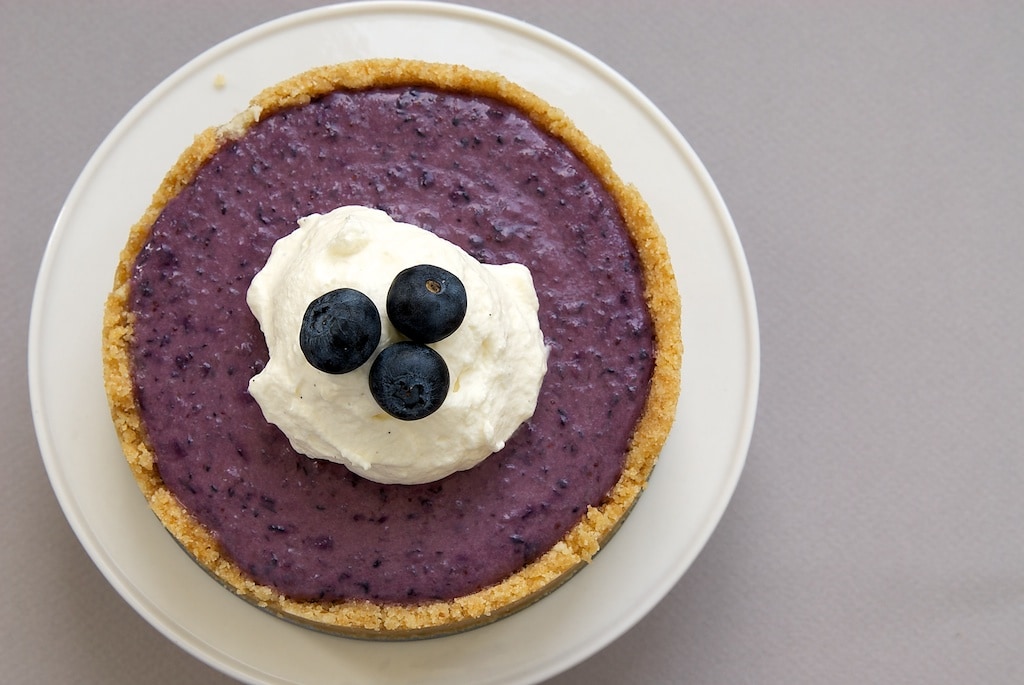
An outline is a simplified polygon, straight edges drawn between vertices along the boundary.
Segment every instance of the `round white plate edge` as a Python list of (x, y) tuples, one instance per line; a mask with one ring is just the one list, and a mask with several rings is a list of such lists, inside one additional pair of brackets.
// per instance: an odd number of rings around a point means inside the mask
[[(531, 32), (538, 39), (554, 43), (581, 59), (597, 65), (640, 105), (644, 106), (689, 161), (692, 169), (718, 215), (720, 225), (732, 247), (738, 286), (746, 317), (747, 348), (750, 354), (747, 360), (747, 391), (742, 424), (737, 427), (737, 445), (731, 461), (731, 469), (722, 482), (722, 492), (713, 511), (709, 511), (699, 534), (700, 542), (665, 575), (663, 586), (650, 589), (650, 602), (644, 606), (638, 606), (601, 640), (591, 643), (586, 650), (576, 652), (571, 660), (558, 663), (544, 671), (518, 674), (527, 677), (549, 677), (585, 659), (620, 635), (650, 610), (671, 588), (697, 555), (721, 517), (741, 473), (752, 430), (759, 378), (759, 344), (752, 286), (738, 239), (724, 203), (709, 176), (684, 139), (654, 106), (620, 76), (588, 54), (552, 35), (513, 19), (481, 10), (431, 3), (368, 3), (381, 10), (386, 4), (394, 11), (409, 7), (421, 12), (433, 5), (438, 11), (463, 13), (467, 17), (490, 22), (503, 22), (519, 30)], [(40, 334), (37, 310), (47, 301), (46, 290), (51, 255), (59, 242), (65, 213), (62, 209), (44, 257), (33, 302), (30, 329), (29, 365), (33, 415), (40, 438), (40, 448), (56, 492), (76, 534), (107, 578), (136, 610), (152, 621), (153, 608), (126, 592), (118, 578), (96, 556), (95, 541), (87, 527), (71, 506), (69, 493), (64, 491), (54, 470), (59, 470), (46, 437), (44, 404), (39, 394), (39, 370), (36, 349)], [(192, 644), (176, 630), (182, 627), (161, 625), (157, 622), (155, 627), (196, 657), (223, 671), (227, 665), (202, 650), (213, 646)], [(310, 20), (312, 14), (329, 12), (339, 9), (327, 7), (281, 18), (240, 34), (249, 37), (302, 16), (303, 20)], [(196, 58), (166, 80), (172, 81), (233, 40), (229, 39)], [(104, 146), (117, 137), (120, 123), (96, 153), (93, 159), (101, 157)], [(72, 204), (81, 179), (73, 189), (64, 207)], [(357, 10), (362, 3), (340, 6), (347, 12)], [(82, 173), (82, 179), (89, 175), (91, 162)], [(245, 668), (232, 675), (243, 675)]]

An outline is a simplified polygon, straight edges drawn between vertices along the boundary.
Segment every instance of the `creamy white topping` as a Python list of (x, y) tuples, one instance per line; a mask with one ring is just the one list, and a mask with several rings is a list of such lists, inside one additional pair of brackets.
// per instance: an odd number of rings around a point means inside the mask
[[(342, 207), (323, 215), (314, 214), (299, 220), (299, 228), (276, 243), (264, 268), (255, 276), (247, 294), (247, 303), (260, 323), (271, 355), (265, 369), (250, 380), (249, 393), (257, 400), (266, 419), (285, 432), (293, 447), (304, 455), (343, 463), (357, 474), (381, 483), (423, 484), (473, 466), (501, 448), (516, 429), (533, 414), (548, 358), (537, 316), (538, 303), (530, 272), (523, 264), (483, 265), (453, 244), (421, 228), (393, 221), (385, 212), (363, 207)], [(395, 419), (382, 410), (370, 394), (368, 377), (373, 358), (354, 371), (332, 376), (308, 364), (298, 344), (302, 317), (309, 303), (326, 292), (344, 287), (360, 290), (374, 302), (382, 319), (381, 339), (374, 356), (386, 346), (403, 338), (387, 319), (385, 303), (390, 284), (400, 270), (422, 263), (438, 265), (459, 277), (467, 290), (468, 310), (460, 327), (451, 336), (430, 345), (446, 360), (451, 379), (449, 393), (438, 411), (412, 422)]]

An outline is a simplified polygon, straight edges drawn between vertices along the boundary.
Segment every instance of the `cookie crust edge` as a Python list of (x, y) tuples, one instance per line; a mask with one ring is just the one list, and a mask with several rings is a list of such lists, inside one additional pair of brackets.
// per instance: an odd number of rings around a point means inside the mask
[[(145, 212), (132, 228), (120, 258), (103, 316), (103, 375), (112, 419), (127, 461), (152, 510), (178, 543), (212, 576), (244, 599), (285, 619), (325, 631), (361, 638), (405, 639), (453, 633), (485, 624), (514, 612), (550, 593), (588, 563), (619, 527), (646, 486), (674, 420), (679, 391), (682, 354), (680, 298), (665, 239), (640, 193), (617, 177), (605, 152), (589, 141), (563, 112), (500, 75), (463, 66), (397, 59), (370, 59), (314, 68), (268, 88), (253, 98), (248, 108), (227, 123), (201, 132), (166, 174)], [(558, 543), (539, 558), (497, 584), (451, 600), (414, 605), (392, 605), (353, 600), (325, 603), (293, 600), (248, 578), (219, 548), (214, 538), (176, 499), (161, 480), (135, 403), (130, 358), (133, 318), (128, 308), (131, 270), (153, 224), (167, 203), (189, 184), (198, 170), (224, 143), (241, 137), (258, 120), (280, 110), (301, 105), (339, 88), (354, 90), (401, 85), (425, 86), (495, 98), (523, 111), (539, 126), (562, 141), (595, 172), (615, 200), (640, 257), (646, 300), (655, 331), (655, 363), (648, 397), (628, 449), (622, 474), (601, 504), (589, 508), (585, 516)]]

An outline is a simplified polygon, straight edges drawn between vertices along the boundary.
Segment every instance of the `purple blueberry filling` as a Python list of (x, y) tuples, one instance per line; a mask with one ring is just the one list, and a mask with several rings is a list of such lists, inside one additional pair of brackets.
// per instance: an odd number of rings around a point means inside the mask
[[(251, 577), (295, 599), (367, 598), (386, 603), (409, 603), (458, 597), (499, 581), (544, 553), (581, 519), (588, 505), (599, 504), (620, 475), (625, 450), (647, 395), (652, 369), (653, 336), (636, 253), (616, 207), (596, 176), (566, 147), (506, 104), (474, 96), (400, 88), (335, 94), (269, 117), (217, 152), (160, 215), (134, 267), (130, 305), (136, 317), (133, 356), (137, 400), (162, 479), (184, 506), (217, 537), (226, 553)], [(378, 207), (397, 219), (427, 228), (488, 263), (520, 262), (531, 268), (540, 303), (540, 321), (551, 355), (535, 415), (514, 434), (504, 449), (474, 468), (425, 486), (381, 485), (353, 475), (343, 466), (298, 455), (247, 393), (248, 380), (267, 363), (267, 347), (244, 298), (251, 278), (264, 264), (275, 241), (295, 228), (298, 217), (351, 204)]]

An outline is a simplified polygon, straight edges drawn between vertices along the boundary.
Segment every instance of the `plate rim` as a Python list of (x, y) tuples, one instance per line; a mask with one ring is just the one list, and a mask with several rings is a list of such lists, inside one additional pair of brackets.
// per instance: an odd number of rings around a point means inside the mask
[[(591, 657), (634, 626), (672, 589), (703, 549), (732, 499), (746, 461), (753, 432), (760, 382), (760, 336), (753, 282), (734, 222), (716, 185), (688, 142), (662, 112), (643, 93), (611, 67), (583, 49), (547, 30), (497, 12), (447, 2), (396, 0), (363, 0), (355, 2), (322, 6), (280, 16), (240, 32), (204, 50), (167, 76), (129, 109), (97, 147), (75, 181), (56, 218), (43, 255), (33, 292), (29, 325), (28, 364), (31, 413), (45, 469), (65, 517), (93, 563), (126, 602), (163, 635), (197, 659), (230, 676), (253, 678), (252, 683), (265, 674), (249, 672), (247, 665), (218, 649), (216, 660), (201, 648), (216, 649), (209, 645), (192, 644), (163, 620), (167, 618), (147, 605), (148, 601), (127, 579), (117, 576), (93, 530), (89, 528), (60, 469), (49, 431), (42, 394), (40, 361), (41, 311), (50, 293), (54, 257), (70, 224), (66, 216), (88, 186), (88, 181), (122, 134), (167, 92), (213, 61), (245, 43), (290, 26), (345, 15), (358, 15), (367, 11), (457, 16), (475, 23), (495, 24), (552, 46), (612, 81), (680, 149), (718, 220), (720, 232), (728, 243), (743, 309), (748, 354), (746, 379), (747, 387), (735, 452), (716, 507), (708, 512), (690, 554), (678, 557), (674, 568), (662, 576), (662, 586), (652, 588), (647, 601), (636, 604), (615, 630), (557, 665), (526, 675), (532, 679), (507, 682), (531, 682), (556, 675)], [(234, 661), (234, 671), (227, 670), (226, 660)]]

